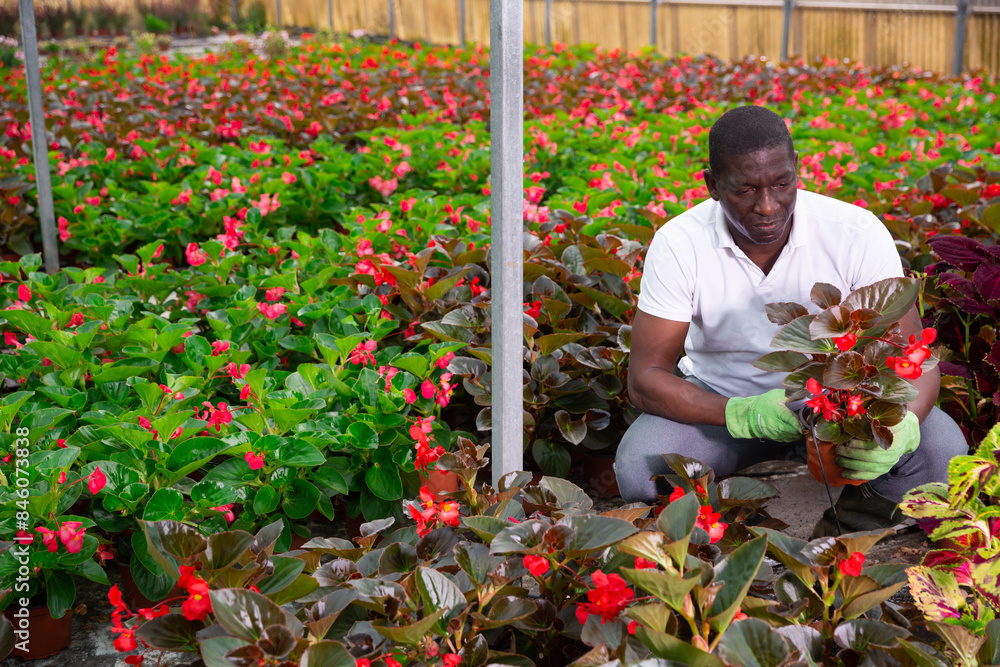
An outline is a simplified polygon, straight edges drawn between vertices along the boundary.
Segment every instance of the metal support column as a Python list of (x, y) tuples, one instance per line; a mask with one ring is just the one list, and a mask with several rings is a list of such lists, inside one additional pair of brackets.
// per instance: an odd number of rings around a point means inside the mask
[(32, 0), (19, 0), (19, 16), (21, 29), (32, 144), (39, 217), (42, 235), (43, 254), (45, 269), (50, 275), (59, 271), (58, 237), (55, 222), (45, 117), (44, 110), (34, 9)]
[(334, 21), (334, 7), (333, 0), (328, 0), (328, 9), (329, 23), (331, 32), (335, 32)]
[(552, 43), (551, 26), (552, 0), (545, 0), (545, 43), (550, 46)]
[(953, 63), (952, 72), (954, 76), (958, 76), (962, 73), (964, 65), (964, 53), (967, 25), (967, 21), (969, 10), (969, 0), (958, 0), (957, 5), (956, 28), (953, 58)]
[(790, 29), (791, 17), (794, 4), (794, 0), (784, 0), (782, 37), (780, 58), (783, 62), (788, 60), (788, 55), (790, 35)]
[(231, 0), (231, 22), (235, 27), (239, 21), (239, 10), (238, 8), (239, 4), (239, 0)]
[(490, 43), (491, 215), (492, 222), (490, 255), (491, 293), (492, 450), (491, 455), (494, 487), (504, 474), (523, 468), (523, 237), (523, 181), (524, 161), (523, 138), (523, 3), (506, 0), (490, 0)]
[(282, 7), (281, 0), (276, 0), (276, 26), (280, 29), (282, 26)]
[(466, 29), (466, 0), (459, 0), (459, 12), (460, 34), (460, 43), (463, 48), (465, 47), (467, 42)]
[(650, 44), (656, 51), (658, 40), (657, 38), (658, 34), (657, 26), (658, 22), (658, 8), (659, 0), (651, 0), (650, 4), (651, 12), (650, 37)]
[(388, 35), (390, 39), (396, 36), (395, 17), (395, 5), (394, 0), (388, 0)]

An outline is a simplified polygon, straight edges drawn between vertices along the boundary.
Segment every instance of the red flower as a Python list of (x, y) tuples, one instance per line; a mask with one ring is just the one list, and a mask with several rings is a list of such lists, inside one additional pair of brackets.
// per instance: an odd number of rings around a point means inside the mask
[(360, 658), (356, 660), (356, 667), (371, 667), (371, 660), (364, 658)]
[(97, 466), (88, 477), (88, 481), (87, 483), (88, 489), (92, 494), (96, 494), (105, 487), (107, 479), (103, 472), (101, 471), (99, 466)]
[(636, 557), (635, 562), (635, 569), (653, 569), (657, 567), (657, 563), (651, 560), (646, 559), (642, 557)]
[(806, 387), (808, 391), (814, 396), (818, 396), (823, 394), (823, 388), (818, 381), (814, 378), (808, 378)]
[(197, 243), (191, 242), (185, 250), (186, 258), (191, 265), (196, 267), (201, 265), (208, 261), (208, 257), (199, 247)]
[(595, 587), (587, 592), (588, 602), (579, 605), (576, 614), (581, 624), (585, 623), (588, 615), (600, 615), (603, 624), (610, 620), (614, 620), (628, 605), (634, 597), (634, 592), (628, 587), (626, 582), (617, 574), (606, 575), (599, 570), (595, 570), (591, 578)]
[(669, 497), (669, 502), (673, 502), (677, 500), (686, 495), (686, 491), (681, 487), (677, 485)]
[(113, 631), (120, 632), (120, 636), (113, 641), (113, 645), (116, 650), (120, 652), (126, 652), (134, 650), (139, 646), (134, 636), (134, 629), (113, 628)]
[(890, 369), (894, 370), (899, 377), (905, 379), (915, 379), (920, 377), (922, 370), (919, 365), (914, 363), (908, 359), (903, 357), (887, 357), (886, 364)]
[(847, 416), (854, 416), (866, 414), (866, 411), (862, 404), (864, 399), (864, 397), (860, 395), (847, 395)]
[(18, 299), (23, 302), (28, 302), (32, 297), (32, 293), (29, 287), (24, 284), (18, 285)]
[(43, 544), (45, 545), (49, 552), (54, 553), (58, 550), (58, 532), (42, 527), (36, 527), (36, 532), (42, 533)]
[(723, 536), (728, 524), (718, 522), (721, 517), (721, 513), (714, 513), (712, 506), (702, 506), (699, 511), (699, 515), (695, 524), (708, 532), (711, 544), (719, 541)]
[(230, 341), (213, 341), (212, 344), (213, 351), (212, 352), (212, 356), (217, 356), (221, 353), (227, 352), (230, 346)]
[(211, 601), (209, 595), (209, 586), (203, 579), (195, 578), (188, 585), (187, 589), (189, 596), (182, 605), (182, 612), (185, 618), (189, 621), (204, 620), (211, 611)]
[(372, 353), (377, 347), (377, 343), (372, 340), (367, 340), (358, 344), (352, 351), (349, 356), (348, 361), (354, 365), (360, 365), (364, 366), (370, 363), (375, 365), (375, 359)]
[(285, 288), (279, 286), (277, 287), (266, 290), (265, 297), (268, 302), (272, 302), (280, 300), (284, 293)]
[(257, 470), (263, 467), (265, 458), (264, 454), (256, 454), (253, 452), (247, 452), (245, 455), (245, 459), (250, 466), (251, 470)]
[(258, 303), (257, 306), (258, 311), (262, 313), (268, 320), (275, 320), (287, 311), (287, 305), (283, 304), (276, 304), (272, 305), (264, 303)]
[(72, 315), (70, 320), (67, 326), (74, 328), (79, 326), (84, 323), (84, 317), (81, 313), (77, 312)]
[(542, 556), (534, 555), (526, 555), (523, 559), (523, 564), (534, 577), (541, 577), (550, 570), (550, 564), (548, 559)]
[(919, 366), (931, 355), (929, 344), (933, 343), (936, 338), (936, 330), (932, 328), (926, 328), (922, 331), (920, 341), (917, 341), (915, 336), (911, 335), (909, 339), (909, 345), (904, 349), (904, 353), (908, 361)]
[(748, 615), (742, 612), (741, 608), (738, 608), (738, 609), (736, 613), (733, 618), (733, 621), (737, 621), (742, 620), (748, 618)]
[(844, 336), (834, 338), (834, 342), (837, 348), (842, 351), (848, 351), (854, 346), (857, 340), (857, 336), (853, 332), (845, 334)]
[(228, 374), (235, 380), (240, 379), (244, 379), (247, 373), (251, 368), (249, 364), (244, 364), (238, 365), (234, 362), (230, 362), (226, 367)]
[(443, 656), (443, 667), (456, 667), (460, 664), (462, 660), (461, 656), (456, 654), (450, 653)]
[(460, 505), (454, 501), (446, 500), (438, 505), (439, 517), (444, 524), (455, 527), (459, 526), (460, 509)]
[(860, 576), (865, 559), (864, 554), (857, 552), (853, 552), (849, 558), (838, 562), (838, 567), (841, 573), (848, 576)]
[(404, 399), (407, 404), (413, 404), (416, 400), (416, 395), (414, 391), (408, 387), (403, 390)]
[(15, 541), (23, 545), (30, 544), (33, 542), (34, 536), (22, 529), (19, 529), (16, 534)]
[(420, 489), (420, 503), (411, 503), (408, 507), (411, 516), (417, 523), (417, 532), (420, 537), (430, 531), (437, 515), (437, 507), (433, 501), (433, 497), (430, 493), (428, 487), (425, 486)]
[(537, 300), (530, 303), (526, 302), (523, 304), (525, 308), (525, 313), (533, 318), (537, 320), (540, 316), (542, 303)]

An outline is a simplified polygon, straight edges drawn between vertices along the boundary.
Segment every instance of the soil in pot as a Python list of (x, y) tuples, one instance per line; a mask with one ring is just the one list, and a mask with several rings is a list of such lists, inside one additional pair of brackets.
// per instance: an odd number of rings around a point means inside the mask
[(421, 486), (426, 486), (439, 502), (459, 490), (461, 483), (457, 473), (446, 471), (428, 470), (419, 474)]
[[(820, 482), (824, 482), (824, 471), (826, 480), (831, 486), (841, 486), (848, 485), (857, 486), (863, 484), (864, 480), (857, 480), (847, 479), (842, 476), (843, 468), (836, 464), (836, 450), (837, 444), (820, 440), (818, 444), (818, 452), (811, 433), (806, 433), (807, 464), (810, 475)], [(822, 470), (819, 464), (822, 460)]]
[[(17, 644), (10, 655), (30, 660), (44, 658), (54, 655), (70, 644), (72, 633), (72, 608), (59, 619), (53, 619), (43, 597), (36, 606), (28, 606), (26, 618), (22, 609), (14, 603), (5, 610), (4, 614), (16, 630), (24, 629), (28, 631), (27, 651), (20, 649)], [(22, 637), (16, 637), (15, 641), (20, 642)]]

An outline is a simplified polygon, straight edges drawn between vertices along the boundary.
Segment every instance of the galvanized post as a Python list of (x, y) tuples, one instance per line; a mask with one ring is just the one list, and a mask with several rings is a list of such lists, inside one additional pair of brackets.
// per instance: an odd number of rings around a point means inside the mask
[(231, 23), (235, 26), (238, 24), (239, 16), (238, 6), (239, 0), (231, 0)]
[(462, 47), (465, 48), (467, 39), (466, 32), (466, 0), (459, 0), (459, 11), (460, 33), (460, 42)]
[(282, 26), (282, 9), (281, 0), (276, 0), (276, 26), (280, 29)]
[(333, 33), (335, 29), (334, 24), (334, 7), (333, 0), (328, 0), (328, 9), (330, 29)]
[(657, 18), (659, 0), (651, 0), (650, 7), (651, 5), (651, 16), (650, 39), (650, 43), (654, 50), (657, 48), (657, 41), (658, 43), (657, 35), (658, 31), (657, 28), (658, 16)]
[(552, 45), (551, 28), (551, 18), (552, 0), (545, 0), (545, 41), (546, 45)]
[(394, 37), (396, 33), (395, 28), (395, 16), (394, 7), (395, 5), (394, 0), (388, 0), (388, 35), (390, 39)]
[(509, 0), (490, 0), (491, 166), (491, 209), (492, 223), (490, 256), (491, 286), (492, 458), (493, 483), (495, 488), (504, 474), (523, 468), (523, 308), (522, 295), (523, 273), (523, 178), (524, 162), (523, 139), (523, 3)]
[(783, 24), (781, 48), (781, 53), (780, 57), (781, 61), (788, 61), (788, 49), (790, 37), (790, 26), (794, 0), (784, 0), (783, 17)]
[(964, 53), (969, 5), (969, 0), (958, 0), (957, 5), (956, 29), (953, 58), (953, 64), (952, 71), (954, 76), (958, 76), (962, 73), (964, 64)]
[(59, 271), (58, 238), (55, 223), (45, 118), (40, 75), (40, 69), (33, 0), (19, 0), (19, 12), (29, 108), (29, 114), (39, 214), (42, 235), (43, 255), (46, 272), (53, 274)]

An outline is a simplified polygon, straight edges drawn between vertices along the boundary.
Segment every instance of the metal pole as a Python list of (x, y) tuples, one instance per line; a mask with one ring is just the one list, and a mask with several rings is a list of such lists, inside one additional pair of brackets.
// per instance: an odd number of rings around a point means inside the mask
[(504, 474), (523, 468), (523, 238), (523, 180), (524, 162), (523, 139), (523, 3), (506, 0), (490, 0), (490, 48), (491, 210), (492, 222), (490, 255), (491, 281), (492, 460), (493, 482), (495, 488)]
[(956, 31), (953, 58), (953, 66), (952, 71), (954, 76), (958, 76), (962, 73), (964, 62), (964, 52), (969, 4), (969, 0), (958, 0), (957, 4)]
[(335, 31), (334, 30), (334, 7), (333, 0), (328, 0), (328, 9), (330, 28), (331, 32)]
[(552, 0), (545, 0), (545, 41), (546, 45), (552, 45), (551, 28), (551, 18)]
[(282, 28), (282, 13), (281, 0), (276, 0), (276, 25), (278, 28)]
[(389, 38), (395, 37), (395, 23), (394, 0), (388, 0), (388, 6), (389, 20), (388, 24)]
[(59, 271), (58, 238), (55, 224), (47, 138), (43, 100), (34, 9), (32, 0), (19, 0), (19, 12), (29, 108), (29, 114), (40, 222), (42, 235), (43, 253), (46, 271), (51, 275)]
[(794, 0), (784, 0), (783, 17), (783, 24), (781, 48), (781, 53), (780, 57), (781, 61), (788, 61), (788, 50), (790, 35), (790, 30), (791, 16), (793, 8)]
[(466, 0), (459, 0), (459, 10), (460, 32), (460, 42), (462, 47), (465, 48), (467, 39), (466, 32)]
[(238, 24), (239, 20), (239, 15), (238, 6), (239, 0), (231, 0), (231, 21), (234, 27)]
[(657, 17), (659, 0), (651, 0), (650, 6), (651, 8), (650, 43), (654, 50), (656, 49), (658, 40), (657, 37)]

